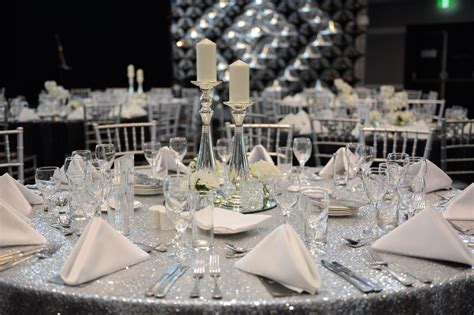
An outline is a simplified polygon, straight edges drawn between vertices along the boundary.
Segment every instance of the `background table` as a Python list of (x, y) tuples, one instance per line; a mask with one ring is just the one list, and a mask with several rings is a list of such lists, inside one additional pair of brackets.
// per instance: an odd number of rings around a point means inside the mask
[[(57, 274), (73, 246), (78, 236), (65, 237), (50, 225), (54, 220), (53, 214), (44, 212), (40, 209), (35, 209), (32, 219), (33, 225), (50, 241), (63, 243), (61, 249), (51, 258), (28, 263), (0, 273), (0, 314), (47, 314), (55, 313), (72, 314), (91, 313), (112, 314), (134, 314), (190, 312), (249, 313), (274, 313), (307, 312), (329, 314), (339, 313), (372, 314), (390, 313), (461, 314), (471, 313), (474, 308), (472, 296), (474, 289), (474, 273), (469, 267), (393, 255), (383, 255), (390, 262), (396, 262), (412, 272), (431, 276), (434, 280), (433, 284), (427, 285), (418, 282), (411, 288), (406, 288), (388, 276), (366, 266), (364, 255), (368, 248), (352, 249), (343, 244), (342, 236), (357, 238), (369, 224), (373, 215), (368, 208), (364, 208), (354, 217), (329, 218), (329, 244), (323, 249), (326, 253), (314, 258), (321, 274), (322, 285), (319, 293), (313, 296), (305, 295), (283, 298), (273, 298), (256, 277), (233, 268), (236, 259), (225, 259), (223, 241), (227, 240), (243, 246), (254, 246), (283, 221), (279, 208), (268, 211), (273, 217), (255, 230), (235, 235), (216, 237), (216, 247), (221, 259), (223, 271), (219, 281), (225, 297), (221, 300), (212, 300), (210, 292), (213, 284), (212, 280), (207, 274), (201, 282), (202, 299), (192, 299), (188, 298), (193, 282), (191, 269), (180, 279), (165, 299), (146, 298), (144, 293), (159, 277), (172, 260), (166, 253), (153, 252), (149, 260), (129, 268), (101, 278), (82, 287), (69, 287), (47, 282)], [(130, 240), (154, 244), (171, 239), (174, 235), (173, 231), (164, 232), (150, 229), (147, 206), (162, 203), (162, 196), (152, 197), (136, 197), (145, 205), (134, 212)], [(319, 261), (321, 259), (336, 260), (353, 269), (377, 280), (385, 286), (384, 292), (364, 295), (346, 281), (322, 267)], [(290, 218), (290, 223), (302, 237), (302, 213), (296, 209)], [(439, 197), (429, 196), (431, 202)]]

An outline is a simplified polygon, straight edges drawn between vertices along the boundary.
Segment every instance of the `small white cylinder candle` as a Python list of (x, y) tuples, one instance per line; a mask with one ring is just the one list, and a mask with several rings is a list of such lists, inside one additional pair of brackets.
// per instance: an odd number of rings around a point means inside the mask
[(231, 102), (249, 102), (249, 65), (241, 60), (233, 62), (229, 67), (229, 97)]
[(144, 71), (142, 69), (138, 69), (136, 73), (136, 79), (138, 83), (143, 83), (144, 79)]
[(197, 72), (197, 81), (216, 81), (216, 44), (208, 39), (202, 39), (196, 46), (196, 50)]
[(133, 78), (135, 74), (135, 70), (134, 65), (130, 64), (129, 66), (128, 64), (127, 71), (127, 75), (129, 78)]

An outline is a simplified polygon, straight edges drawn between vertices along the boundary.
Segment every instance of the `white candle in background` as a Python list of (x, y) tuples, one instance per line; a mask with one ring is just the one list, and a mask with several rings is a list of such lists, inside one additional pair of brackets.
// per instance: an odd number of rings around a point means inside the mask
[(249, 65), (242, 61), (238, 60), (233, 63), (229, 66), (229, 96), (231, 102), (249, 102)]
[(197, 73), (197, 81), (216, 81), (216, 44), (208, 39), (202, 39), (196, 46)]
[(127, 74), (128, 78), (133, 78), (135, 74), (135, 70), (134, 65), (130, 64), (129, 66), (128, 64), (127, 70)]
[(143, 83), (144, 79), (144, 71), (142, 69), (138, 69), (136, 73), (136, 79), (138, 83)]

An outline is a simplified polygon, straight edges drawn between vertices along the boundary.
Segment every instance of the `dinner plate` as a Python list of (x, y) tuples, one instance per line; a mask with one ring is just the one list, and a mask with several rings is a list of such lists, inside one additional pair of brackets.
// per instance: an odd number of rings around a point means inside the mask
[[(116, 206), (115, 201), (112, 197), (111, 200), (110, 198), (108, 204), (111, 209), (115, 209)], [(139, 201), (136, 201), (135, 199), (134, 204), (134, 210), (135, 210), (139, 209), (142, 205), (143, 204)]]

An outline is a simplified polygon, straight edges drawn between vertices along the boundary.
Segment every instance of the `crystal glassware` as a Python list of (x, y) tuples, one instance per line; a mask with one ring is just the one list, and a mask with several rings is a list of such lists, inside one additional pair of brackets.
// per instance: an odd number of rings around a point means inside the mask
[(85, 161), (88, 162), (92, 160), (92, 152), (89, 150), (74, 150), (71, 155), (72, 157), (79, 156)]
[(408, 163), (406, 167), (406, 174), (408, 175), (419, 176), (423, 177), (426, 175), (427, 171), (427, 161), (424, 157), (420, 157), (414, 156), (415, 157), (410, 157)]
[(205, 224), (199, 224), (195, 219), (192, 228), (192, 238), (193, 248), (196, 253), (203, 252), (207, 252), (212, 253), (214, 249), (214, 198), (215, 196), (213, 191), (192, 191), (192, 202), (191, 209), (197, 213), (201, 214), (205, 213), (206, 219)]
[(424, 200), (426, 193), (426, 187), (424, 178), (421, 176), (415, 176), (407, 174), (400, 181), (397, 187), (398, 195), (399, 193), (401, 203), (405, 209), (404, 213), (402, 214), (402, 218), (406, 220), (415, 215), (418, 208)]
[(109, 169), (112, 167), (115, 157), (116, 149), (115, 151), (115, 146), (112, 144), (97, 144), (95, 150), (95, 155), (97, 160), (101, 163), (103, 168), (105, 169)]
[(356, 149), (356, 153), (359, 160), (359, 164), (361, 172), (361, 173), (365, 173), (370, 167), (372, 164), (375, 157), (375, 152), (374, 147), (359, 144)]
[(368, 197), (372, 204), (374, 209), (375, 214), (375, 218), (373, 226), (371, 230), (363, 231), (367, 234), (371, 234), (375, 236), (379, 234), (377, 227), (379, 226), (379, 208), (387, 191), (388, 187), (388, 174), (386, 170), (374, 167), (366, 170), (363, 175), (363, 184)]
[(85, 219), (84, 213), (82, 208), (82, 204), (84, 200), (84, 193), (86, 177), (87, 172), (86, 169), (86, 163), (81, 157), (76, 155), (76, 156), (66, 158), (64, 164), (64, 172), (66, 177), (68, 181), (68, 185), (71, 197), (71, 207), (73, 211), (72, 216), (76, 219), (80, 220)]
[(230, 140), (226, 138), (221, 138), (217, 140), (215, 148), (218, 155), (220, 159), (224, 165), (228, 162), (231, 156), (232, 145)]
[(304, 177), (304, 166), (311, 156), (312, 148), (312, 143), (310, 138), (304, 137), (298, 137), (293, 139), (293, 152), (298, 161), (300, 165), (300, 175), (303, 180)]
[(276, 152), (277, 156), (277, 163), (278, 167), (282, 173), (286, 173), (291, 170), (293, 161), (293, 148), (289, 147), (278, 147)]
[(279, 206), (284, 218), (284, 223), (287, 223), (289, 219), (291, 213), (298, 203), (298, 200), (300, 192), (300, 182), (299, 175), (295, 170), (291, 170), (290, 172), (277, 176), (273, 179), (273, 183), (271, 193), (275, 199)]
[(182, 137), (171, 137), (169, 141), (169, 145), (171, 150), (175, 153), (176, 157), (176, 164), (178, 175), (179, 173), (179, 164), (183, 159), (186, 154), (187, 150), (187, 142), (186, 138)]
[(51, 201), (52, 197), (60, 185), (60, 181), (54, 178), (55, 172), (59, 172), (59, 168), (54, 166), (48, 166), (44, 167), (36, 168), (35, 175), (35, 179), (36, 185), (38, 189), (42, 194), (45, 206), (44, 209), (47, 210), (52, 210), (52, 203)]
[(159, 157), (159, 153), (161, 148), (161, 144), (157, 142), (148, 142), (143, 145), (144, 155), (148, 163), (150, 164), (152, 172), (152, 176), (155, 181), (157, 177), (157, 165)]
[(319, 247), (325, 245), (327, 241), (327, 226), (329, 207), (329, 196), (326, 189), (314, 188), (306, 188), (301, 193), (301, 205), (303, 210), (304, 226), (304, 231), (305, 241), (308, 245), (311, 254), (316, 255)]
[(105, 175), (103, 169), (103, 165), (101, 161), (95, 159), (91, 161), (91, 170), (87, 173), (86, 178), (85, 192), (90, 205), (90, 207), (85, 207), (86, 211), (85, 212), (87, 218), (100, 215), (101, 207), (104, 202), (105, 197), (107, 188), (106, 187), (107, 183), (106, 182)]

